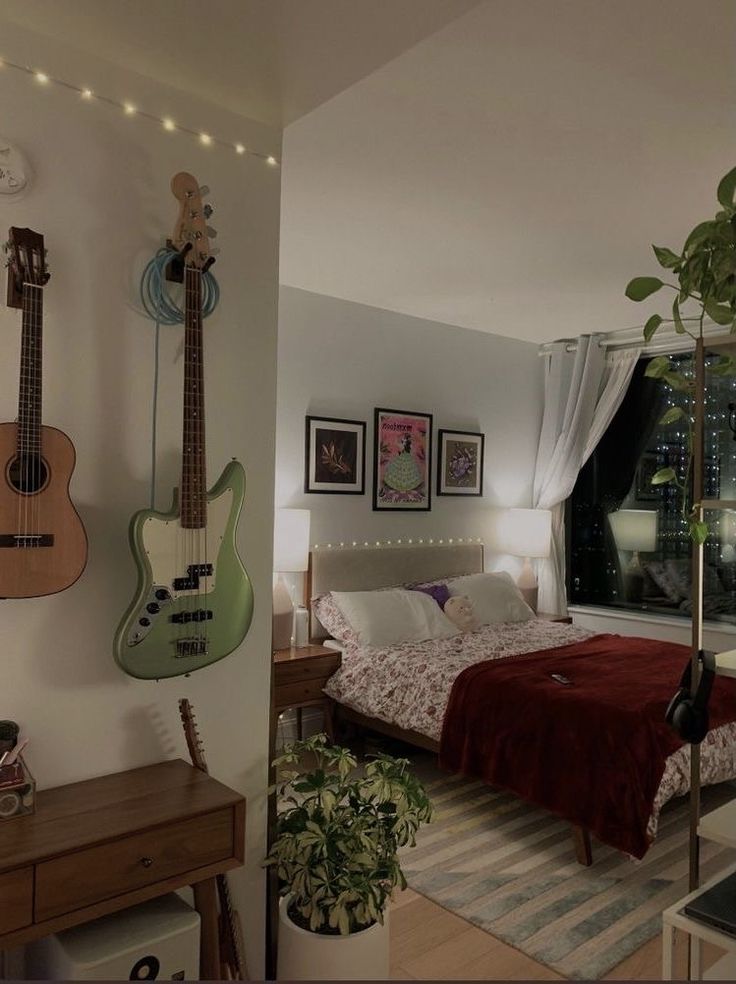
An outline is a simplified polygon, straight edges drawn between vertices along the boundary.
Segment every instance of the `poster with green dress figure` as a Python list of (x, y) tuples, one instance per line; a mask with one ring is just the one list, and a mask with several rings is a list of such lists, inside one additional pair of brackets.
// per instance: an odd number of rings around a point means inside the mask
[(430, 494), (432, 415), (376, 408), (375, 419), (374, 487), (373, 510), (409, 510), (428, 511), (431, 507)]

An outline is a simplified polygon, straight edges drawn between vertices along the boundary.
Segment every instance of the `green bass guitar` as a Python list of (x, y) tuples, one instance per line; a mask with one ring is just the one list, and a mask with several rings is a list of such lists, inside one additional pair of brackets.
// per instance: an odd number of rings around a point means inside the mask
[(183, 206), (173, 241), (182, 260), (185, 292), (184, 408), (182, 470), (171, 511), (142, 510), (134, 515), (130, 528), (131, 547), (138, 570), (137, 591), (114, 637), (114, 655), (117, 662), (131, 677), (156, 679), (186, 674), (222, 659), (239, 646), (249, 629), (253, 611), (253, 589), (236, 548), (236, 533), (245, 493), (245, 472), (235, 459), (227, 465), (215, 486), (208, 493), (206, 483), (202, 317), (202, 275), (211, 262), (199, 186), (193, 176), (181, 172), (172, 180), (172, 190)]

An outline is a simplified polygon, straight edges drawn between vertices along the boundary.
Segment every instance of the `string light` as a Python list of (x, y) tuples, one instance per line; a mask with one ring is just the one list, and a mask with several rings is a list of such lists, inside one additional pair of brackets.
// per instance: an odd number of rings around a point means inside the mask
[(221, 139), (208, 133), (177, 124), (168, 117), (161, 117), (136, 106), (132, 102), (94, 93), (91, 88), (80, 86), (62, 79), (53, 77), (44, 72), (35, 70), (31, 67), (0, 58), (0, 66), (18, 71), (44, 85), (50, 84), (74, 93), (86, 101), (124, 111), (125, 115), (145, 119), (159, 125), (168, 131), (173, 131), (197, 138), (200, 143), (207, 146), (218, 146), (242, 156), (258, 158), (273, 168), (279, 166), (279, 161), (275, 156), (249, 148), (241, 142)]
[[(414, 538), (409, 538), (405, 541), (401, 539), (394, 540), (388, 539), (383, 541), (377, 540), (372, 543), (368, 541), (363, 541), (362, 547), (371, 549), (382, 548), (380, 549), (394, 548), (405, 543), (412, 546), (415, 542)], [(432, 538), (427, 539), (426, 543), (430, 545), (441, 545), (483, 543), (482, 538), (467, 537), (469, 538), (458, 538), (440, 539), (436, 541)], [(315, 543), (310, 547), (314, 551), (321, 549), (334, 550), (360, 548), (358, 541), (352, 541), (348, 543), (342, 541), (337, 544), (329, 543), (323, 544)], [(416, 543), (424, 545), (426, 540), (419, 538)]]

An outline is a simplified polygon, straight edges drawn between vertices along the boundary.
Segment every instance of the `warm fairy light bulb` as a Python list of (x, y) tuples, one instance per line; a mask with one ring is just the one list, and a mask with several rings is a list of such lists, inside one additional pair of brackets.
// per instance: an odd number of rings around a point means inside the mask
[(246, 149), (244, 145), (241, 143), (236, 143), (235, 145), (235, 149), (238, 154), (244, 154)]
[(172, 131), (175, 129), (175, 125), (174, 121), (169, 118), (164, 118), (162, 121), (163, 128), (168, 131)]
[(49, 79), (48, 75), (42, 72), (36, 72), (35, 75), (36, 78), (39, 83), (43, 84), (48, 83)]
[(210, 145), (212, 142), (212, 138), (209, 134), (202, 132), (199, 137), (201, 143), (205, 145)]
[(81, 97), (88, 100), (92, 98), (93, 94), (92, 90), (88, 88), (84, 88), (81, 92)]
[(136, 113), (136, 108), (131, 102), (126, 102), (123, 104), (123, 108), (126, 115), (132, 115)]
[(272, 166), (276, 166), (277, 162), (276, 158), (270, 155), (267, 158), (267, 163)]

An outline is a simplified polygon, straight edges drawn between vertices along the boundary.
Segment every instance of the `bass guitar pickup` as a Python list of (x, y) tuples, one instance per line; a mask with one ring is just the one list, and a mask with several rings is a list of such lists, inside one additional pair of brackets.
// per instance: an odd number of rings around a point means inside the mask
[(201, 563), (187, 566), (187, 576), (173, 579), (173, 587), (174, 591), (179, 591), (196, 590), (199, 586), (200, 578), (205, 577), (211, 577), (214, 572), (214, 567), (212, 563)]
[(204, 637), (194, 637), (176, 640), (175, 644), (176, 656), (178, 658), (204, 655), (208, 655), (208, 640)]
[(177, 612), (170, 616), (170, 621), (179, 624), (186, 624), (192, 622), (203, 622), (212, 620), (213, 614), (211, 610), (201, 610), (183, 611)]

